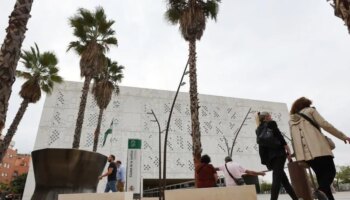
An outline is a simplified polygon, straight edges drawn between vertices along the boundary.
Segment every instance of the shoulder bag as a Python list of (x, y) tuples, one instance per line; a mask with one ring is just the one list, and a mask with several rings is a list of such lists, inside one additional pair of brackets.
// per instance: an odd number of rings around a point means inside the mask
[(233, 180), (235, 181), (236, 185), (245, 185), (244, 179), (242, 178), (235, 178), (230, 172), (227, 167), (227, 164), (225, 164), (225, 167), (227, 171)]
[[(320, 134), (322, 134), (321, 130), (318, 124), (306, 115), (302, 113), (296, 113), (299, 115), (309, 122), (310, 122), (310, 124), (314, 126), (318, 131), (319, 129)], [(326, 139), (331, 149), (331, 150), (335, 149), (335, 144), (329, 137), (325, 136), (324, 136)]]
[(273, 129), (268, 128), (268, 125), (265, 121), (265, 123), (261, 125), (263, 126), (260, 132), (259, 131), (259, 130), (256, 131), (257, 137), (257, 143), (262, 146), (264, 146), (270, 148), (278, 148), (282, 146), (282, 144), (280, 140), (275, 136)]

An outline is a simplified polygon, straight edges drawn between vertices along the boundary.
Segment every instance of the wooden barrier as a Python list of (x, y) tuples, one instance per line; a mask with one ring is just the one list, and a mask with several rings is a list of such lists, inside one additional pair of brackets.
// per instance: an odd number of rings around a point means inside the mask
[(115, 192), (113, 193), (89, 193), (71, 194), (61, 194), (58, 196), (58, 200), (133, 200), (133, 193), (131, 192)]
[(188, 189), (170, 190), (166, 190), (165, 193), (166, 200), (257, 200), (256, 190), (254, 185), (246, 185), (242, 186), (223, 187), (207, 188), (200, 188)]

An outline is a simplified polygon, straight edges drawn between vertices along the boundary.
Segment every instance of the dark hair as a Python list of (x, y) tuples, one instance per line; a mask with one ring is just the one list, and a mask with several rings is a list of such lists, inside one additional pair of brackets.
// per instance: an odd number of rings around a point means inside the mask
[(211, 161), (210, 157), (206, 154), (202, 156), (201, 159), (201, 163), (204, 163), (209, 164)]
[(117, 160), (116, 163), (118, 164), (122, 164), (120, 160)]
[(115, 156), (111, 154), (110, 157), (111, 155), (113, 162), (115, 160)]
[(233, 160), (232, 159), (230, 156), (226, 156), (225, 158), (225, 162), (229, 162)]
[(290, 114), (294, 114), (298, 113), (303, 109), (307, 107), (311, 107), (309, 106), (313, 103), (312, 102), (311, 100), (304, 97), (300, 97), (302, 98), (297, 99), (292, 105), (290, 112)]

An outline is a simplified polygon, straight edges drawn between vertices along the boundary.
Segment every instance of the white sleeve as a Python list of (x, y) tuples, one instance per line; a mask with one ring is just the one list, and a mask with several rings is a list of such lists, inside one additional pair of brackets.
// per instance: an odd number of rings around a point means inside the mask
[(246, 171), (246, 169), (240, 165), (239, 166), (239, 170), (243, 175)]

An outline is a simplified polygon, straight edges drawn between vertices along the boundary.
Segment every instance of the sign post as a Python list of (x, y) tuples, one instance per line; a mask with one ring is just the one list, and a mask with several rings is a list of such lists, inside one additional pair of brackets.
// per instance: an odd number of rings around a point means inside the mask
[(140, 199), (141, 189), (141, 140), (139, 139), (129, 139), (128, 142), (127, 160), (126, 189), (129, 192), (133, 192), (134, 194), (134, 198)]

